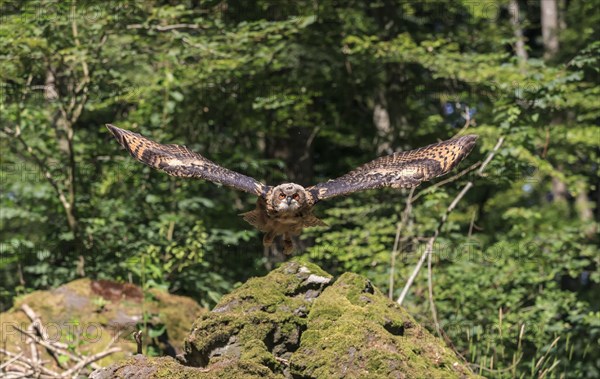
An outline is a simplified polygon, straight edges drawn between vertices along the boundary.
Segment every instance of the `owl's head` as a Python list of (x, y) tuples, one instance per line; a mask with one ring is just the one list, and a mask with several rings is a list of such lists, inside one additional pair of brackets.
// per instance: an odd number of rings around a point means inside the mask
[(278, 212), (292, 212), (298, 210), (306, 204), (306, 196), (304, 187), (294, 183), (284, 183), (273, 188), (271, 201), (273, 208)]

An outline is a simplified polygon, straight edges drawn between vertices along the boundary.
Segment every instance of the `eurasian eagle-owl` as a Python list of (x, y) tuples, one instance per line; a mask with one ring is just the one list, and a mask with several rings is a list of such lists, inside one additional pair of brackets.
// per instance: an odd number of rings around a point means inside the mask
[(423, 182), (445, 174), (455, 167), (473, 148), (477, 139), (477, 135), (468, 135), (448, 140), (406, 152), (399, 152), (373, 160), (338, 178), (306, 188), (294, 183), (286, 183), (275, 186), (266, 185), (252, 178), (225, 168), (180, 145), (162, 145), (135, 133), (107, 124), (107, 127), (121, 145), (127, 149), (132, 156), (143, 163), (177, 177), (200, 178), (235, 188), (258, 196), (256, 209), (240, 215), (246, 221), (264, 233), (263, 244), (271, 247), (276, 236), (283, 236), (284, 252), (289, 254), (293, 249), (292, 236), (300, 235), (304, 227), (327, 225), (312, 214), (313, 207), (318, 201), (359, 191), (384, 187), (401, 188), (415, 187)]

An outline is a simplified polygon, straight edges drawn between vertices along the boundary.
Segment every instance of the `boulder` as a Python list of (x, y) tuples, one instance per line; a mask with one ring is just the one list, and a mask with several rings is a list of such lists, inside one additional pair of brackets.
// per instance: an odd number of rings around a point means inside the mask
[[(33, 324), (25, 309), (40, 318), (40, 328), (45, 336), (42, 340), (70, 351), (75, 351), (87, 356), (103, 351), (109, 345), (121, 348), (122, 352), (118, 352), (107, 356), (95, 363), (104, 366), (131, 356), (131, 352), (136, 350), (136, 344), (131, 335), (143, 324), (143, 314), (146, 313), (146, 323), (158, 331), (165, 331), (154, 339), (156, 348), (167, 354), (175, 355), (183, 352), (183, 342), (189, 331), (194, 320), (207, 311), (190, 298), (173, 295), (159, 289), (151, 289), (144, 295), (141, 289), (135, 285), (102, 280), (78, 279), (52, 290), (44, 291), (37, 291), (16, 298), (12, 308), (0, 314), (0, 345), (11, 353), (25, 352), (25, 356), (30, 358), (30, 339), (16, 329), (26, 331)], [(62, 356), (50, 355), (46, 349), (40, 348), (40, 358), (48, 369), (62, 371), (59, 365), (68, 366), (72, 365), (67, 355)], [(57, 362), (65, 358), (66, 362)], [(31, 333), (37, 335), (37, 331)]]
[(264, 277), (251, 279), (222, 299), (215, 308), (197, 319), (185, 341), (185, 352), (176, 360), (169, 357), (151, 358), (137, 355), (91, 374), (92, 379), (119, 378), (383, 378), (468, 378), (477, 377), (459, 357), (441, 341), (415, 322), (407, 312), (385, 296), (364, 277), (351, 273), (346, 273), (335, 279), (315, 265), (308, 263), (288, 262)]

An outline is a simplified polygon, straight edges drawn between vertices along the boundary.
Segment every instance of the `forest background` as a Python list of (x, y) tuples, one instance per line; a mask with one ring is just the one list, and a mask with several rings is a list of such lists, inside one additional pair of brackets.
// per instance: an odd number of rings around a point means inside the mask
[[(468, 182), (474, 183), (440, 230), (432, 250), (432, 270), (422, 269), (403, 303), (412, 315), (442, 337), (479, 372), (488, 377), (541, 377), (591, 378), (600, 376), (600, 318), (598, 229), (600, 121), (598, 74), (600, 2), (579, 0), (505, 1), (185, 1), (0, 1), (0, 311), (10, 307), (15, 296), (62, 284), (82, 276), (132, 282), (147, 288), (158, 286), (195, 299), (207, 308), (248, 277), (266, 274), (282, 257), (262, 250), (261, 236), (237, 215), (253, 207), (256, 198), (202, 181), (175, 179), (137, 163), (109, 136), (105, 123), (136, 131), (163, 143), (181, 143), (225, 166), (271, 184), (291, 181), (306, 185), (336, 177), (380, 155), (422, 146), (463, 133), (480, 135), (476, 149), (454, 174), (410, 191), (378, 190), (323, 202), (315, 211), (330, 227), (309, 229), (300, 242), (305, 249), (295, 259), (314, 261), (332, 274), (350, 271), (364, 275), (396, 300), (447, 207)], [(491, 152), (496, 152), (483, 173), (476, 170)]]

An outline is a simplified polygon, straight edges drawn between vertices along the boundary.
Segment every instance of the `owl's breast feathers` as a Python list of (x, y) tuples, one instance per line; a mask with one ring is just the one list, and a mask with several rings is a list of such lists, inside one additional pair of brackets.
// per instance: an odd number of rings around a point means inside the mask
[(302, 207), (296, 211), (292, 212), (278, 212), (273, 205), (273, 187), (270, 187), (265, 196), (258, 198), (256, 206), (254, 210), (240, 214), (244, 220), (259, 230), (266, 233), (273, 232), (277, 235), (287, 233), (299, 234), (304, 227), (321, 226), (328, 226), (324, 222), (316, 217), (312, 212), (312, 208), (316, 201), (316, 197), (311, 192), (304, 190), (306, 200)]

